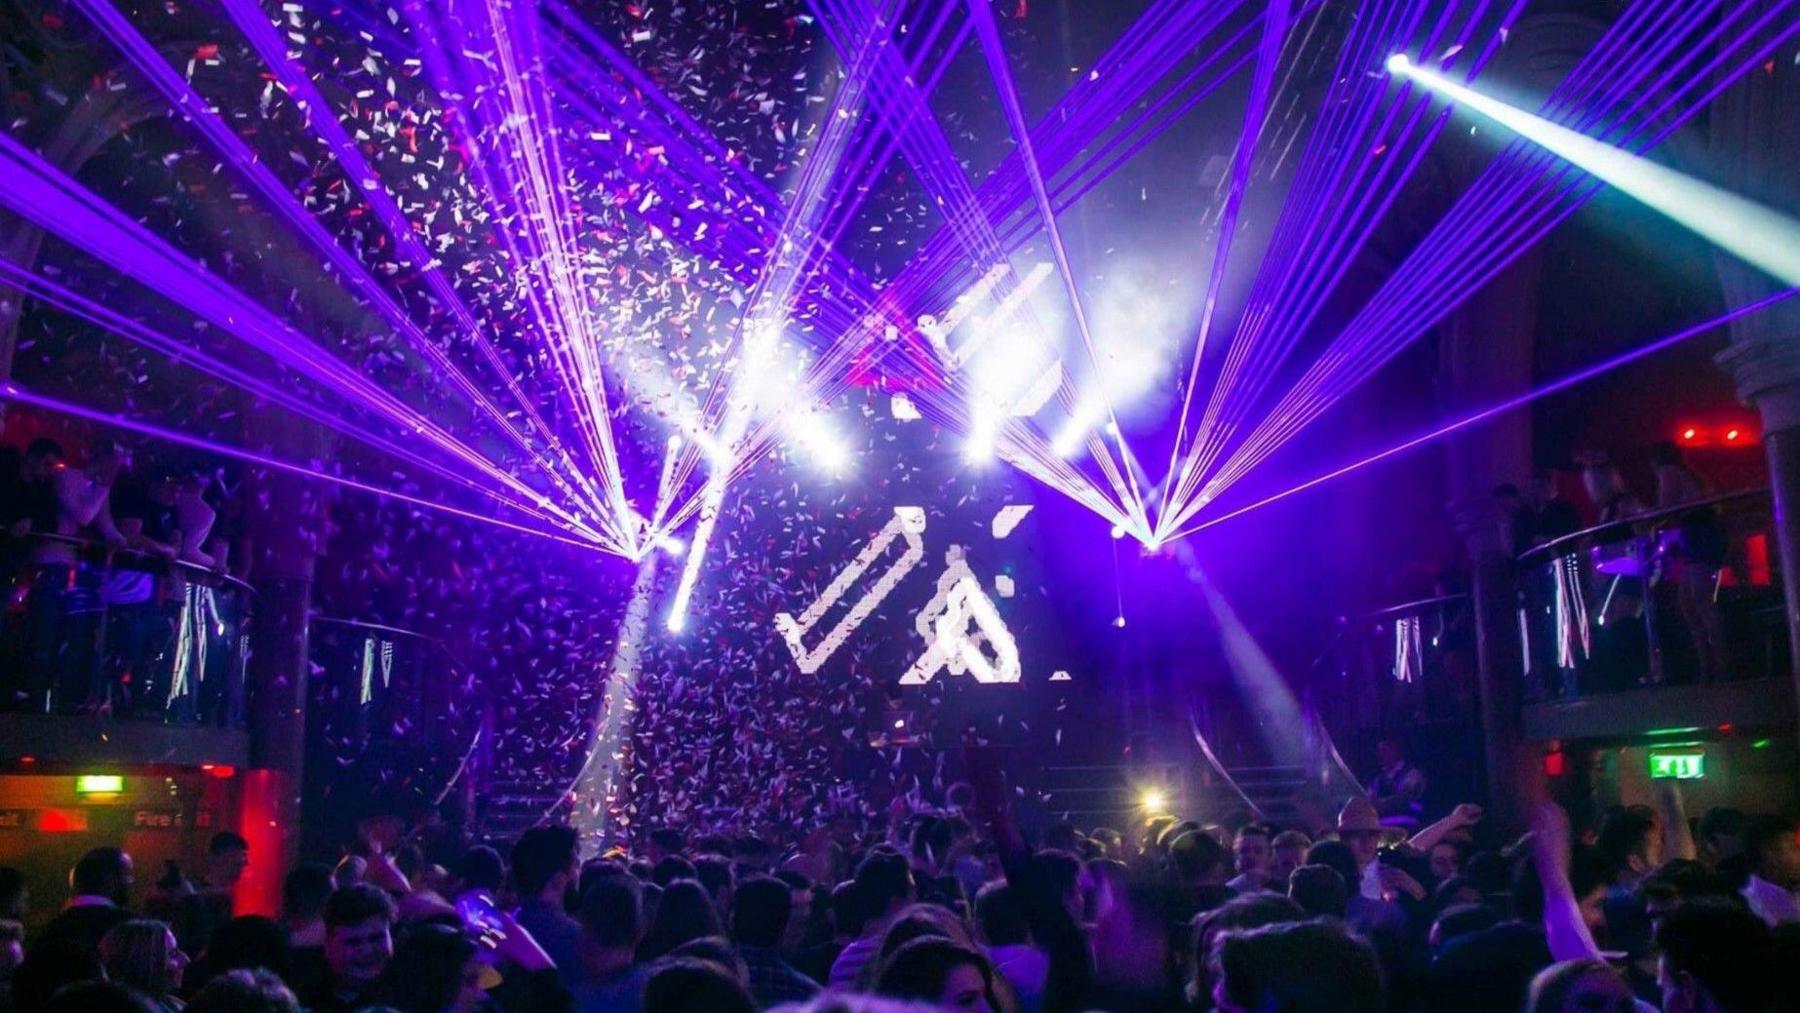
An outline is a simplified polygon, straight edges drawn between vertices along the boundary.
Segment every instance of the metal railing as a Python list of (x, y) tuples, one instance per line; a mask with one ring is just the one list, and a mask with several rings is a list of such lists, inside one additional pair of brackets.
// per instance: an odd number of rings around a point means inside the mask
[(1537, 700), (1574, 697), (1651, 685), (1702, 683), (1777, 676), (1789, 670), (1789, 651), (1770, 496), (1764, 488), (1644, 512), (1557, 538), (1519, 556), (1518, 618), (1528, 697)]
[(255, 600), (254, 588), (229, 574), (190, 563), (65, 535), (31, 533), (0, 539), (8, 580), (4, 614), (0, 622), (0, 706), (17, 711), (70, 714), (89, 713), (134, 720), (240, 726), (244, 719), (249, 628)]

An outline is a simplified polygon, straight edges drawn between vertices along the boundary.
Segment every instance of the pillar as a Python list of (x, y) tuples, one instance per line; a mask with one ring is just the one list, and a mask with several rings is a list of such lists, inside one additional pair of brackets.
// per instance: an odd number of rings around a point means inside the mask
[[(279, 910), (281, 876), (300, 859), (309, 663), (309, 632), (315, 565), (320, 553), (324, 514), (319, 485), (286, 472), (253, 474), (245, 492), (252, 497), (249, 525), (249, 579), (258, 592), (250, 633), (248, 713), (250, 738), (250, 770), (244, 775), (240, 805), (240, 830), (251, 844), (251, 863), (237, 897), (238, 912), (272, 914)], [(290, 434), (289, 443), (325, 442), (320, 437)]]
[[(1730, 325), (1730, 344), (1715, 360), (1733, 377), (1740, 397), (1760, 414), (1774, 507), (1775, 531), (1783, 577), (1787, 624), (1795, 661), (1800, 662), (1800, 303), (1800, 299), (1790, 299), (1772, 308), (1739, 318)], [(1792, 215), (1800, 208), (1800, 174), (1793, 168), (1800, 159), (1800, 68), (1795, 61), (1800, 45), (1791, 41), (1762, 67), (1756, 68), (1724, 92), (1709, 111), (1709, 176), (1721, 187)], [(1715, 258), (1727, 305), (1741, 307), (1787, 287), (1722, 251)], [(1748, 0), (1747, 24), (1773, 7), (1773, 0)], [(1800, 663), (1792, 671), (1796, 694), (1800, 698)]]

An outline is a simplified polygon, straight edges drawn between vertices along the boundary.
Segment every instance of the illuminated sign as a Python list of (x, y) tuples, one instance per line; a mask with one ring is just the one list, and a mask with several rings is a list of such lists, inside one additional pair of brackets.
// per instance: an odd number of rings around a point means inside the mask
[(81, 775), (76, 778), (75, 790), (77, 794), (115, 794), (124, 791), (124, 782), (121, 775)]
[(1649, 758), (1650, 768), (1650, 776), (1655, 779), (1698, 779), (1704, 777), (1704, 753), (1652, 753)]

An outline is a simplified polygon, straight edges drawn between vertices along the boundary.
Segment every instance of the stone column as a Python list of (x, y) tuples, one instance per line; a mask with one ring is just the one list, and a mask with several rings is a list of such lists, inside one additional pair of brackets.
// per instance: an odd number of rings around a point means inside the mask
[[(1786, 599), (1786, 615), (1794, 658), (1800, 662), (1800, 297), (1740, 318), (1730, 326), (1731, 344), (1716, 360), (1734, 378), (1741, 398), (1759, 412), (1775, 510), (1775, 525)], [(1709, 112), (1711, 178), (1721, 187), (1792, 215), (1800, 205), (1800, 70), (1795, 63), (1798, 46), (1791, 41), (1763, 66), (1755, 68), (1722, 94)], [(1786, 288), (1777, 280), (1720, 251), (1715, 259), (1727, 304), (1738, 308)], [(1747, 20), (1753, 20), (1773, 6), (1772, 0), (1748, 0)], [(1800, 695), (1800, 666), (1793, 669), (1796, 691)]]

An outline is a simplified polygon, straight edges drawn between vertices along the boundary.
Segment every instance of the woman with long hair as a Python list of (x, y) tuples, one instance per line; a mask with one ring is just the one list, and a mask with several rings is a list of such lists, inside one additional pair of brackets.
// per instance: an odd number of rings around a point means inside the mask
[(921, 936), (899, 947), (881, 965), (874, 987), (875, 994), (891, 998), (931, 1003), (948, 1010), (965, 1010), (977, 1013), (994, 1013), (1004, 1008), (996, 988), (993, 967), (985, 956), (973, 948), (940, 936)]
[(657, 911), (639, 951), (640, 960), (647, 961), (659, 958), (685, 943), (705, 937), (725, 935), (720, 917), (709, 893), (699, 881), (692, 879), (679, 879), (669, 883), (664, 889)]
[(189, 962), (166, 923), (149, 919), (132, 919), (114, 926), (101, 939), (98, 952), (109, 980), (133, 989), (147, 999), (152, 1006), (161, 1011), (181, 1010), (183, 1004), (176, 994), (181, 987), (184, 972)]

